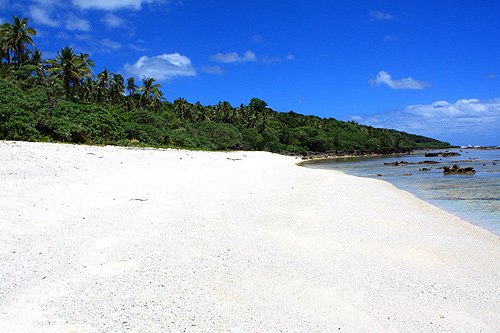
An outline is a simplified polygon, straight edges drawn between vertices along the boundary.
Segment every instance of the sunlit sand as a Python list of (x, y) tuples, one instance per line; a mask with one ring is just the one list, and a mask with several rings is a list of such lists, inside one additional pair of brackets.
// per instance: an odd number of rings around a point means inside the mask
[(164, 331), (303, 332), (320, 331), (381, 332), (440, 331), (463, 332), (500, 332), (500, 238), (414, 197), (381, 180), (357, 178), (333, 171), (315, 170), (297, 166), (298, 159), (264, 152), (202, 152), (198, 151), (139, 149), (0, 141), (0, 332), (39, 332)]

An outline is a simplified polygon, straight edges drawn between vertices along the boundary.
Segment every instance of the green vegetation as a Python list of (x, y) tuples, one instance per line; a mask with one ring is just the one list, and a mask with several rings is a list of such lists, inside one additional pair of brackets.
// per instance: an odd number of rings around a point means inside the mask
[(447, 147), (449, 143), (393, 130), (369, 127), (353, 122), (345, 122), (313, 116), (306, 116), (292, 112), (282, 113), (271, 110), (263, 100), (253, 98), (248, 105), (232, 106), (226, 101), (212, 106), (203, 106), (199, 102), (192, 104), (180, 97), (172, 103), (166, 100), (154, 78), (144, 78), (141, 86), (137, 86), (134, 78), (125, 79), (120, 75), (107, 70), (95, 75), (92, 69), (96, 66), (87, 54), (76, 54), (73, 49), (66, 47), (60, 51), (55, 59), (43, 60), (43, 53), (35, 48), (32, 36), (36, 36), (36, 31), (28, 26), (28, 20), (14, 17), (14, 23), (4, 23), (0, 28), (0, 139), (19, 140), (38, 140), (83, 143), (175, 147), (202, 149), (238, 149), (301, 153), (308, 151), (351, 150), (372, 150), (392, 148), (414, 148)]

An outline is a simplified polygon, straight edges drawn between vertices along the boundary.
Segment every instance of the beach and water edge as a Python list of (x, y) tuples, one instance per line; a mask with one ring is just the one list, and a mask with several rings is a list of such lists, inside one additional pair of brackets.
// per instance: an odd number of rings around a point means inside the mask
[(0, 173), (2, 188), (0, 195), (0, 331), (9, 332), (202, 331), (305, 331), (392, 332), (411, 331), (496, 332), (500, 330), (500, 237), (464, 221), (383, 180), (356, 177), (333, 170), (319, 170), (297, 167), (299, 159), (263, 152), (214, 152), (146, 149), (3, 141), (0, 145)]
[[(389, 182), (400, 189), (410, 192), (418, 197), (467, 221), (500, 235), (500, 149), (490, 148), (454, 148), (446, 149), (415, 151), (404, 154), (352, 156), (306, 160), (299, 164), (313, 168), (338, 170), (354, 176), (373, 178), (379, 178)], [(472, 172), (468, 174), (445, 174), (443, 168), (455, 166), (464, 169), (471, 168)]]

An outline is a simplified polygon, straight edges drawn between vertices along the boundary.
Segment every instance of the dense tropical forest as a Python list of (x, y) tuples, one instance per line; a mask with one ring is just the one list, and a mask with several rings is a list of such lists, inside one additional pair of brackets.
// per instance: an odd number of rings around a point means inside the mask
[(164, 98), (160, 85), (153, 78), (145, 77), (139, 83), (132, 77), (126, 79), (121, 75), (105, 69), (96, 75), (92, 69), (96, 67), (88, 54), (78, 53), (68, 46), (58, 51), (56, 59), (43, 59), (43, 52), (35, 47), (34, 38), (38, 32), (28, 25), (28, 19), (13, 16), (13, 22), (0, 25), (0, 139), (16, 140), (47, 141), (134, 146), (177, 147), (215, 150), (236, 149), (299, 153), (311, 151), (320, 152), (335, 150), (374, 150), (392, 148), (415, 148), (448, 147), (448, 143), (425, 137), (392, 130), (369, 127), (353, 122), (346, 122), (298, 114), (291, 111), (287, 113), (277, 112), (268, 107), (266, 102), (256, 98), (251, 99), (248, 105), (233, 106), (226, 102), (205, 106), (197, 102), (193, 104), (180, 97), (172, 102)]

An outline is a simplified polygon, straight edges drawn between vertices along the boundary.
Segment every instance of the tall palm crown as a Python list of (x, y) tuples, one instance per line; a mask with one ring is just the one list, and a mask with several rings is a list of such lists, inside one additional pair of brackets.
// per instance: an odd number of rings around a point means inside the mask
[(117, 103), (121, 101), (124, 95), (126, 86), (125, 85), (123, 76), (119, 74), (114, 74), (112, 80), (113, 84), (111, 87), (110, 96), (111, 94), (111, 100), (115, 103)]
[(137, 92), (142, 93), (141, 98), (143, 98), (144, 97), (147, 101), (151, 103), (154, 99), (159, 100), (163, 95), (161, 91), (160, 92), (161, 85), (159, 84), (155, 84), (153, 83), (157, 80), (154, 78), (146, 78), (146, 76), (143, 80), (143, 87), (139, 88)]
[(113, 84), (113, 80), (112, 78), (114, 74), (114, 73), (110, 71), (105, 68), (104, 71), (97, 75), (98, 82), (98, 85), (102, 87), (103, 89), (104, 90), (109, 89), (112, 84)]
[(51, 65), (50, 71), (62, 79), (68, 97), (72, 96), (77, 86), (79, 86), (83, 79), (84, 79), (92, 74), (93, 61), (92, 61), (84, 56), (75, 55), (73, 49), (67, 46), (60, 52), (58, 50), (58, 55), (55, 60), (47, 60), (47, 63)]
[[(28, 26), (28, 21), (27, 17), (21, 20), (20, 17), (11, 16), (14, 18), (13, 24), (6, 22), (0, 26), (0, 40), (2, 43), (3, 54), (11, 52), (14, 54), (12, 58), (20, 67), (28, 45), (35, 46), (32, 36), (36, 36), (37, 32), (36, 30)], [(11, 59), (9, 55), (6, 60), (10, 63)]]
[(139, 88), (135, 83), (135, 78), (133, 77), (131, 77), (127, 79), (127, 85), (126, 89), (129, 91), (129, 95), (131, 95), (136, 92), (137, 88)]

